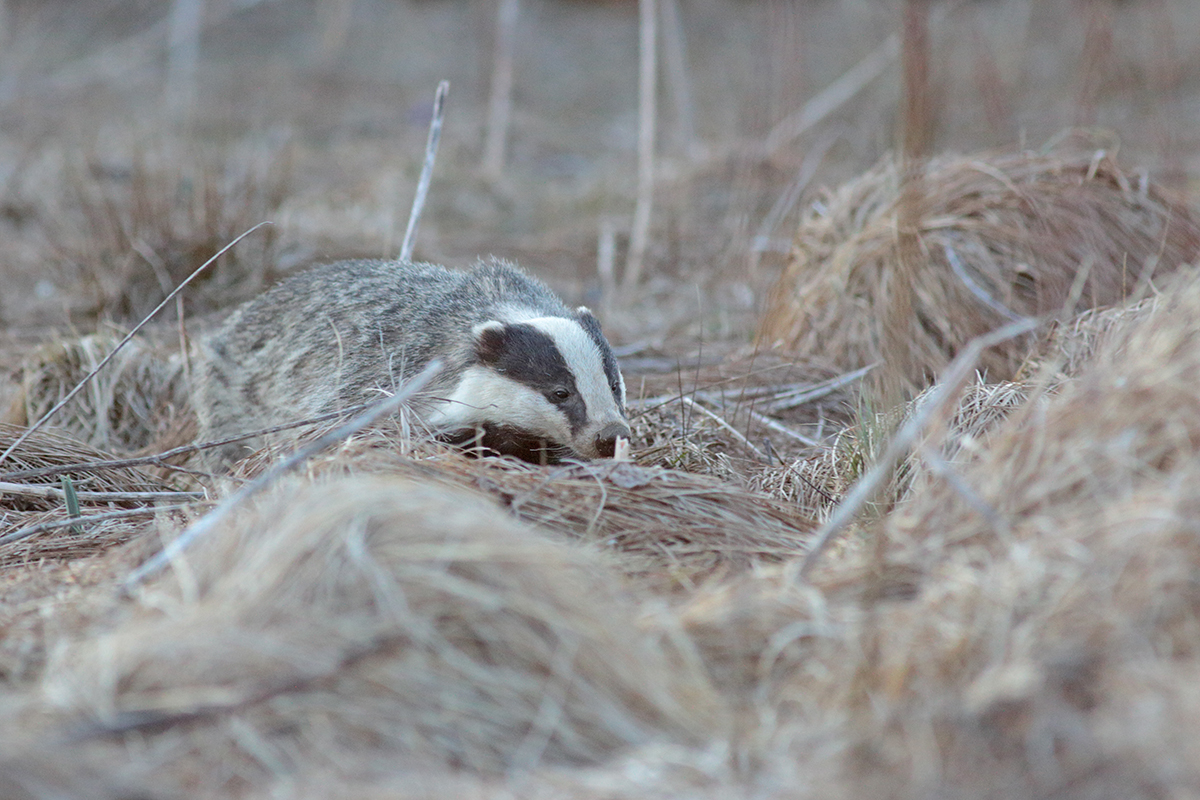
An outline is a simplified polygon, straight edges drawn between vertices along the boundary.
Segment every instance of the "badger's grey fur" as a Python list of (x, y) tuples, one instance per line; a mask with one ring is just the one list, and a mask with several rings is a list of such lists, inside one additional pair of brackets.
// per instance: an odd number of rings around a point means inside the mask
[[(355, 260), (326, 265), (290, 278), (235, 311), (216, 332), (201, 343), (194, 398), (202, 439), (211, 441), (342, 410), (380, 398), (437, 356), (445, 367), (413, 410), (430, 427), (452, 442), (479, 441), (484, 447), (535, 462), (551, 462), (566, 457), (612, 457), (617, 438), (630, 436), (625, 414), (625, 386), (612, 352), (594, 316), (585, 308), (571, 310), (543, 284), (508, 263), (492, 260), (464, 273), (429, 264)], [(226, 463), (244, 452), (248, 445), (228, 445), (213, 460)]]

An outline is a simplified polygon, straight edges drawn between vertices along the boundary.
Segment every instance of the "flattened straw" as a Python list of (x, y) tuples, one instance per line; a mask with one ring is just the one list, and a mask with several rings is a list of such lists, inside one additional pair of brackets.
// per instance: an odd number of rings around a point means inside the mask
[(128, 593), (145, 579), (157, 573), (200, 537), (208, 533), (238, 505), (329, 446), (350, 436), (380, 419), (399, 410), (402, 405), (425, 386), (442, 367), (442, 361), (435, 359), (389, 397), (372, 404), (366, 411), (344, 424), (302, 447), (251, 482), (247, 483), (186, 529), (160, 552), (133, 571), (122, 585), (122, 590)]
[(168, 466), (163, 463), (173, 457), (234, 443), (257, 437), (340, 418), (347, 414), (364, 410), (370, 407), (370, 402), (344, 409), (305, 419), (243, 433), (228, 438), (206, 442), (183, 445), (160, 453), (131, 458), (74, 463), (0, 473), (0, 481), (49, 476), (77, 472), (92, 472), (105, 469), (117, 469), (138, 466), (151, 465)]
[(989, 347), (1032, 331), (1040, 322), (1034, 318), (1025, 318), (974, 339), (966, 345), (948, 366), (926, 404), (910, 417), (892, 438), (885, 451), (878, 460), (855, 484), (816, 535), (799, 571), (798, 579), (805, 580), (819, 560), (822, 553), (837, 534), (841, 532), (887, 480), (900, 460), (909, 450), (931, 419), (942, 412), (957, 390), (962, 381), (970, 374), (983, 351)]
[(694, 400), (690, 397), (686, 396), (681, 398), (682, 402), (707, 416), (732, 435), (752, 452), (762, 463), (770, 463), (770, 459), (744, 435), (723, 418)]
[(1010, 321), (1015, 321), (1021, 318), (990, 295), (986, 291), (978, 282), (974, 280), (966, 270), (956, 252), (948, 243), (943, 246), (944, 253), (953, 272), (968, 289), (986, 306)]
[(180, 292), (204, 270), (243, 239), (261, 227), (272, 223), (265, 221), (255, 225), (237, 237), (205, 262), (193, 272), (171, 292), (116, 345), (108, 355), (53, 407), (22, 434), (0, 455), (0, 464), (51, 417), (62, 408), (99, 373), (124, 345)]
[(79, 526), (90, 523), (101, 522), (151, 515), (164, 511), (184, 510), (189, 507), (188, 503), (175, 505), (143, 507), (95, 514), (82, 514), (75, 518), (37, 523), (0, 536), (0, 545), (5, 545), (20, 541), (45, 531), (68, 527)]
[(817, 399), (827, 396), (842, 387), (858, 380), (880, 365), (881, 361), (866, 366), (815, 384), (804, 385), (796, 391), (781, 393), (767, 405), (768, 412), (773, 413), (794, 408)]
[(640, 283), (647, 248), (653, 200), (654, 178), (654, 147), (655, 143), (657, 62), (656, 51), (656, 0), (639, 0), (640, 23), (639, 28), (639, 126), (638, 149), (638, 189), (629, 252), (623, 283), (624, 288), (628, 293)]
[[(46, 485), (34, 485), (18, 483), (0, 482), (0, 495), (10, 495), (45, 499), (66, 500), (70, 514), (79, 514), (78, 501), (106, 502), (137, 501), (161, 499), (203, 499), (205, 495), (201, 492), (175, 491), (86, 491), (74, 489), (72, 484), (70, 489)], [(75, 509), (70, 508), (72, 495), (75, 499)]]
[(435, 96), (432, 117), (428, 135), (424, 162), (406, 231), (399, 254), (399, 260), (406, 262), (411, 260), (415, 243), (416, 230), (421, 216), (430, 184), (440, 138), (444, 115), (445, 99), (450, 85), (446, 79), (439, 83)]

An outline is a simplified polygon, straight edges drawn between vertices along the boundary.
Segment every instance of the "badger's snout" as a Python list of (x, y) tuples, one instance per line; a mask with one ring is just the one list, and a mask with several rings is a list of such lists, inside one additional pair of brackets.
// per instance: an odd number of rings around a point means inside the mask
[(607, 425), (596, 434), (594, 441), (594, 445), (598, 458), (612, 458), (615, 454), (617, 438), (629, 439), (631, 435), (630, 428), (622, 422), (614, 422)]

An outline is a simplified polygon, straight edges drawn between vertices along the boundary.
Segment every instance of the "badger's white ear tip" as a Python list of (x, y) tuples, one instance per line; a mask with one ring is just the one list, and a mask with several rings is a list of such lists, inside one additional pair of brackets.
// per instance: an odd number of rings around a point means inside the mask
[(477, 338), (486, 332), (498, 332), (504, 330), (505, 324), (498, 320), (490, 320), (476, 324), (472, 329), (473, 335)]
[(580, 306), (576, 308), (576, 313), (579, 315), (593, 315), (593, 313), (589, 307), (585, 306)]

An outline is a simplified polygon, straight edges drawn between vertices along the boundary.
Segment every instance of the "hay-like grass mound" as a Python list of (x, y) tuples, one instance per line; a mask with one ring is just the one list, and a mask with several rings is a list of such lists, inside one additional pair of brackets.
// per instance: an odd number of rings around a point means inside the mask
[[(54, 425), (98, 448), (128, 452), (148, 447), (169, 429), (186, 425), (190, 414), (182, 361), (143, 338), (134, 338), (51, 420)], [(118, 345), (123, 335), (116, 331), (104, 331), (75, 338), (52, 340), (31, 354), (21, 367), (21, 386), (7, 413), (6, 422), (16, 425), (30, 425), (43, 417)]]
[[(758, 333), (762, 341), (798, 353), (820, 355), (849, 370), (883, 361), (885, 373), (915, 395), (970, 339), (997, 328), (1014, 316), (1072, 316), (1086, 309), (1119, 303), (1147, 284), (1195, 260), (1200, 252), (1200, 215), (1194, 207), (1117, 164), (1113, 154), (1090, 142), (1075, 141), (1048, 153), (1027, 152), (937, 157), (908, 175), (892, 157), (815, 203), (800, 224), (790, 264), (775, 287)], [(1012, 378), (1027, 352), (1029, 339), (991, 348), (979, 363), (993, 381)]]
[[(627, 574), (642, 576), (668, 587), (681, 586), (721, 568), (741, 568), (758, 561), (779, 561), (803, 552), (815, 524), (792, 504), (706, 476), (624, 462), (603, 461), (543, 468), (508, 459), (472, 457), (456, 449), (427, 442), (416, 443), (414, 457), (399, 454), (394, 435), (379, 430), (354, 440), (311, 463), (311, 474), (393, 474), (470, 490), (493, 501), (499, 514), (515, 517), (565, 541), (580, 542), (610, 554)], [(268, 461), (276, 456), (265, 450), (260, 456)]]
[(1200, 465), (1200, 329), (1200, 282), (1169, 287), (1145, 313), (1111, 329), (1082, 373), (1040, 401), (1011, 409), (978, 450), (962, 451), (954, 482), (931, 476), (915, 484), (907, 501), (858, 537), (857, 545), (830, 555), (806, 586), (790, 567), (694, 593), (678, 614), (714, 670), (721, 687), (775, 727), (753, 743), (767, 779), (816, 781), (814, 796), (1153, 798), (1200, 785), (1197, 756), (1200, 659), (1200, 538), (1198, 531)]
[(108, 632), (85, 631), (62, 646), (45, 679), (40, 701), (56, 708), (56, 724), (34, 726), (78, 734), (117, 763), (133, 764), (160, 784), (203, 794), (243, 789), (303, 768), (337, 769), (343, 763), (370, 770), (456, 768), (478, 773), (519, 771), (545, 764), (594, 763), (654, 738), (697, 743), (721, 728), (722, 711), (702, 669), (681, 649), (640, 632), (633, 607), (603, 560), (546, 539), (487, 503), (441, 486), (395, 478), (370, 477), (292, 484), (196, 548), (178, 568), (142, 593), (142, 610)]

